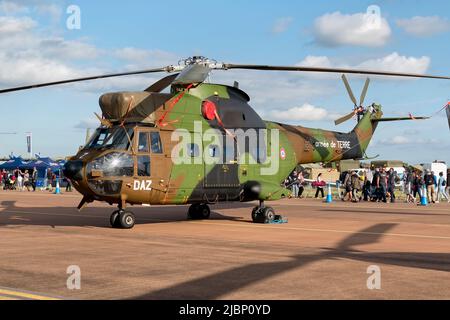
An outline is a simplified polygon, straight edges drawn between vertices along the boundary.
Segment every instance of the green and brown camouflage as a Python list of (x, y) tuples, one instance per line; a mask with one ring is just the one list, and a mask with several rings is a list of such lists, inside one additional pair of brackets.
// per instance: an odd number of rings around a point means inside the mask
[[(250, 106), (248, 95), (236, 87), (203, 83), (187, 89), (183, 86), (173, 86), (171, 94), (141, 93), (120, 93), (104, 95), (100, 101), (103, 111), (103, 118), (110, 123), (110, 128), (100, 128), (97, 132), (113, 130), (128, 130), (129, 145), (126, 149), (90, 148), (89, 144), (70, 160), (82, 168), (77, 179), (73, 178), (75, 188), (85, 196), (85, 202), (98, 200), (120, 205), (213, 203), (224, 201), (274, 200), (291, 195), (290, 191), (282, 187), (282, 183), (298, 164), (331, 162), (347, 159), (362, 159), (377, 126), (377, 120), (382, 117), (381, 106), (374, 105), (371, 112), (367, 111), (353, 131), (349, 133), (336, 132), (290, 125), (262, 120)], [(88, 164), (94, 160), (103, 158), (109, 154), (127, 154), (128, 172), (119, 171), (117, 175), (106, 174), (100, 170), (93, 170)], [(191, 163), (177, 163), (174, 150), (181, 142), (172, 136), (181, 130), (188, 134), (189, 142), (193, 142), (199, 152), (191, 157)], [(237, 141), (250, 130), (264, 134), (258, 136), (258, 150), (234, 150), (231, 155), (227, 154), (226, 141)], [(153, 132), (159, 134), (162, 146), (162, 153), (153, 153), (150, 149), (141, 151), (138, 140), (140, 135)], [(227, 157), (219, 164), (207, 164), (204, 158), (211, 150), (212, 141), (222, 141), (214, 145), (220, 155)], [(218, 119), (207, 120), (202, 113), (203, 101), (212, 101), (217, 107)], [(148, 176), (140, 174), (139, 159), (144, 157), (150, 160), (150, 168)], [(273, 170), (274, 164), (257, 158), (262, 149), (265, 157), (277, 163)], [(202, 135), (210, 129), (214, 129), (207, 142)], [(261, 174), (264, 169), (270, 174)], [(145, 112), (152, 109), (151, 115)]]
[[(360, 74), (394, 77), (441, 79), (450, 80), (447, 76), (321, 67), (253, 65), (221, 63), (201, 56), (195, 56), (180, 61), (175, 65), (150, 69), (100, 75), (0, 89), (0, 94), (71, 83), (127, 76), (167, 72), (171, 74), (161, 79), (142, 92), (124, 92), (105, 94), (100, 99), (101, 117), (97, 115), (101, 124), (89, 142), (73, 157), (66, 163), (64, 173), (84, 197), (79, 205), (80, 209), (90, 202), (101, 201), (118, 205), (119, 210), (112, 213), (110, 221), (113, 227), (132, 228), (135, 220), (133, 213), (124, 210), (127, 205), (180, 204), (192, 204), (187, 215), (193, 219), (207, 219), (210, 215), (208, 204), (226, 201), (261, 201), (252, 212), (253, 222), (273, 222), (276, 216), (273, 209), (265, 206), (264, 201), (290, 196), (290, 191), (282, 187), (282, 183), (298, 164), (309, 163), (322, 163), (363, 158), (379, 121), (417, 120), (425, 117), (393, 118), (382, 118), (381, 106), (374, 104), (365, 110), (363, 106), (370, 80), (366, 79), (359, 105), (344, 74)], [(235, 83), (234, 87), (204, 83), (212, 70), (232, 70), (230, 69), (293, 72), (340, 73), (354, 106), (353, 111), (334, 121), (337, 125), (357, 116), (359, 122), (353, 131), (345, 133), (301, 127), (262, 120), (249, 104), (250, 98)], [(170, 93), (161, 93), (170, 86)]]

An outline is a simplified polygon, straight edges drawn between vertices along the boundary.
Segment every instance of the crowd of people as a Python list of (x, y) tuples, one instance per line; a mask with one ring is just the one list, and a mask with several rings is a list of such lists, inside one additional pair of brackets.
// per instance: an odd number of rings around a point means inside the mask
[[(403, 192), (407, 203), (420, 203), (422, 197), (426, 197), (429, 203), (438, 203), (444, 200), (450, 203), (450, 198), (448, 192), (448, 182), (443, 171), (437, 175), (429, 169), (423, 175), (420, 171), (414, 170), (406, 170), (401, 178), (393, 168), (389, 169), (382, 167), (378, 168), (361, 170), (351, 170), (343, 172), (335, 183), (338, 190), (339, 198), (343, 201), (354, 202), (367, 201), (388, 203), (388, 199), (392, 204), (396, 202), (396, 193)], [(306, 183), (303, 172), (293, 171), (291, 175), (284, 181), (284, 186), (292, 191), (292, 198), (302, 198), (305, 190)], [(322, 178), (322, 174), (319, 174), (317, 178), (311, 183), (312, 187), (316, 189), (315, 198), (324, 198), (324, 188), (327, 184)]]
[[(16, 169), (8, 171), (4, 169), (0, 171), (0, 189), (7, 190), (14, 190), (21, 191), (35, 192), (37, 188), (38, 178), (38, 171), (36, 167), (31, 170), (22, 170), (16, 167)], [(46, 190), (53, 191), (53, 185), (57, 178), (56, 174), (55, 174), (49, 167), (45, 173), (44, 182), (44, 186)], [(68, 179), (64, 179), (67, 183), (66, 191), (71, 191), (71, 183)]]

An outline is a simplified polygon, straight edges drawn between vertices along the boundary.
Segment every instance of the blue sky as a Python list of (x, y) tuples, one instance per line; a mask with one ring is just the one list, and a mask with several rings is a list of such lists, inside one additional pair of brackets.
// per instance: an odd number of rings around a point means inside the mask
[[(0, 1), (0, 88), (93, 74), (162, 66), (176, 63), (181, 58), (199, 54), (221, 61), (239, 63), (349, 67), (450, 75), (450, 19), (450, 4), (443, 1), (324, 1), (307, 2), (293, 1), (151, 1), (40, 1), (34, 0)], [(18, 132), (16, 136), (0, 136), (0, 157), (12, 153), (26, 155), (25, 132), (33, 131), (34, 151), (49, 156), (65, 156), (75, 153), (84, 140), (85, 128), (97, 125), (92, 112), (99, 112), (98, 97), (104, 92), (124, 90), (142, 90), (158, 78), (154, 76), (141, 76), (0, 95), (1, 132)], [(320, 76), (304, 74), (231, 71), (217, 71), (211, 77), (211, 81), (230, 84), (236, 79), (252, 98), (252, 106), (265, 118), (306, 126), (342, 131), (352, 130), (353, 121), (335, 128), (333, 118), (351, 111), (352, 107), (339, 75)], [(379, 154), (382, 159), (400, 159), (412, 163), (427, 162), (437, 159), (450, 161), (450, 143), (448, 127), (443, 112), (427, 122), (407, 122), (381, 125), (368, 152), (369, 157)], [(450, 99), (450, 81), (424, 80), (397, 80), (374, 77), (365, 103), (380, 102), (386, 115), (430, 115)], [(381, 10), (381, 24), (377, 30), (367, 30), (364, 19), (368, 6), (376, 4)], [(67, 7), (73, 3), (81, 9), (81, 30), (70, 30), (66, 28)], [(349, 76), (355, 95), (359, 96), (364, 81), (362, 77)]]

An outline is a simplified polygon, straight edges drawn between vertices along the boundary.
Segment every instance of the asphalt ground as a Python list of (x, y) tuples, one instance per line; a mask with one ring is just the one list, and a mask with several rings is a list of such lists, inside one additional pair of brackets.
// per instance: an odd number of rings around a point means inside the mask
[[(257, 225), (250, 222), (250, 212), (255, 204), (222, 204), (211, 207), (213, 212), (210, 221), (186, 221), (187, 206), (131, 207), (137, 218), (137, 225), (131, 230), (112, 229), (109, 224), (109, 216), (115, 208), (101, 204), (94, 204), (80, 212), (75, 209), (81, 198), (77, 193), (57, 195), (41, 192), (32, 193), (0, 191), (0, 299), (272, 299), (450, 299), (450, 205), (445, 203), (424, 207), (401, 203), (391, 204), (334, 202), (328, 205), (319, 200), (290, 199), (269, 203), (277, 212), (289, 220), (286, 224)], [(79, 290), (67, 288), (68, 266), (79, 266), (81, 273)], [(367, 283), (370, 276), (370, 284), (377, 284), (373, 277), (380, 279), (380, 289), (368, 289)], [(368, 273), (368, 269), (381, 271), (374, 274)]]

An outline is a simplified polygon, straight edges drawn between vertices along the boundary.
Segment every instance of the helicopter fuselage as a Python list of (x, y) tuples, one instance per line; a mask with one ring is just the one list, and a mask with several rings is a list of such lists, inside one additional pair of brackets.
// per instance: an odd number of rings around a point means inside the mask
[[(234, 87), (202, 83), (191, 87), (172, 87), (172, 94), (159, 94), (149, 93), (142, 97), (127, 93), (105, 95), (100, 99), (106, 125), (99, 127), (88, 143), (67, 163), (65, 173), (73, 182), (74, 186), (84, 197), (83, 202), (102, 201), (124, 207), (128, 204), (137, 205), (211, 203), (230, 201), (276, 200), (290, 195), (290, 191), (280, 185), (298, 164), (336, 161), (344, 159), (361, 159), (377, 125), (372, 120), (382, 117), (381, 107), (366, 113), (353, 132), (343, 133), (301, 127), (265, 121), (250, 107), (248, 95)], [(122, 105), (123, 113), (114, 115), (118, 108), (116, 104)], [(153, 110), (150, 115), (145, 108)]]

